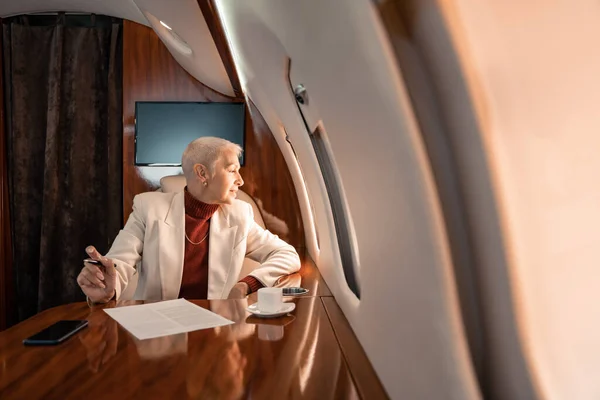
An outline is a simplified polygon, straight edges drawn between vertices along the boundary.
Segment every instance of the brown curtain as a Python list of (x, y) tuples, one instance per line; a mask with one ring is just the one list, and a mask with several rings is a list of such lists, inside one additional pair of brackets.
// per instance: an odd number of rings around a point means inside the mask
[(122, 68), (121, 22), (114, 20), (100, 26), (96, 25), (96, 17), (91, 17), (92, 26), (71, 26), (62, 15), (48, 26), (32, 26), (26, 16), (3, 22), (3, 38), (9, 184), (13, 241), (15, 288), (18, 319), (22, 320), (44, 309), (66, 303), (85, 299), (76, 282), (85, 255), (84, 248), (92, 243), (102, 252), (106, 252), (121, 226), (122, 216)]

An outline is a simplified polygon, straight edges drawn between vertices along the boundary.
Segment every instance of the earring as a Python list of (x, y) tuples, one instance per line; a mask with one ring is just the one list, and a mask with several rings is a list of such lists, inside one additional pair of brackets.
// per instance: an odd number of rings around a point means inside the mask
[(205, 181), (204, 180), (203, 184), (206, 188), (207, 185), (207, 182)]

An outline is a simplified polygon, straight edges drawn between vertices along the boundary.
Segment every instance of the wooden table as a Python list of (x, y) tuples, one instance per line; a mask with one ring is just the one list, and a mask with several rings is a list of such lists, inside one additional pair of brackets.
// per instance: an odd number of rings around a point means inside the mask
[[(0, 399), (126, 399), (139, 398), (162, 399), (230, 399), (247, 398), (256, 399), (293, 398), (320, 399), (385, 398), (385, 394), (358, 342), (346, 325), (341, 342), (336, 335), (335, 325), (344, 327), (344, 318), (325, 286), (321, 285), (305, 296), (285, 299), (296, 303), (296, 309), (285, 317), (274, 319), (260, 319), (247, 312), (246, 307), (255, 301), (253, 296), (242, 300), (198, 300), (194, 303), (234, 321), (233, 325), (140, 341), (126, 331), (102, 309), (144, 303), (140, 301), (113, 302), (91, 308), (85, 303), (74, 303), (47, 310), (5, 331), (0, 334)], [(27, 347), (22, 344), (23, 339), (61, 319), (88, 319), (89, 326), (59, 346), (47, 347)], [(305, 278), (299, 274), (305, 288), (315, 276)], [(282, 285), (293, 283), (299, 278), (290, 276)]]

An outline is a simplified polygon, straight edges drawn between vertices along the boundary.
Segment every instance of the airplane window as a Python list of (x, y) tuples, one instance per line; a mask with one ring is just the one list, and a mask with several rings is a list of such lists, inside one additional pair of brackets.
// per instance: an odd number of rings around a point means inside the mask
[(343, 206), (342, 196), (340, 190), (340, 183), (334, 170), (325, 137), (325, 133), (321, 123), (310, 135), (311, 140), (327, 190), (334, 221), (336, 233), (344, 275), (347, 283), (352, 292), (360, 299), (360, 290), (356, 274), (355, 262), (349, 229), (348, 230), (349, 223), (348, 218)]
[(329, 201), (333, 216), (334, 224), (343, 273), (347, 284), (351, 291), (360, 299), (360, 289), (357, 274), (358, 260), (357, 249), (353, 245), (350, 229), (351, 221), (344, 207), (344, 201), (342, 187), (335, 170), (332, 156), (330, 152), (323, 123), (319, 123), (315, 130), (311, 131), (304, 114), (301, 105), (308, 108), (309, 98), (308, 93), (303, 84), (293, 85), (290, 76), (292, 60), (288, 58), (288, 76), (291, 92), (295, 99), (297, 108), (301, 116), (311, 141), (327, 191)]

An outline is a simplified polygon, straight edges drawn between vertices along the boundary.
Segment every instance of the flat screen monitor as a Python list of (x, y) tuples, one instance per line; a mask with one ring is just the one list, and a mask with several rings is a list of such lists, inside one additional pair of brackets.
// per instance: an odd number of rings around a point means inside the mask
[[(198, 138), (206, 136), (221, 137), (239, 145), (244, 149), (245, 108), (243, 103), (231, 103), (171, 102), (136, 102), (135, 113), (135, 166), (180, 166), (182, 154), (188, 144)], [(243, 166), (244, 158), (243, 153), (239, 163)]]

